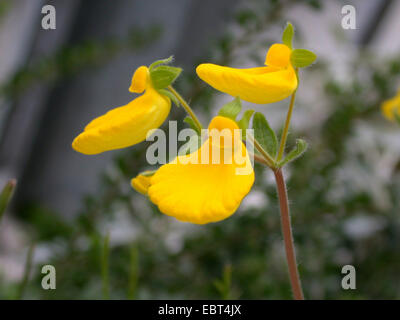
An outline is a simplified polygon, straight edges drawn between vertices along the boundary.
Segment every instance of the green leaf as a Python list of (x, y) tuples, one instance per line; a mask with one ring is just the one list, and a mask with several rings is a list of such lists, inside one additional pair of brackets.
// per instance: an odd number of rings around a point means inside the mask
[(288, 22), (286, 27), (283, 32), (282, 37), (282, 42), (286, 45), (291, 49), (292, 49), (292, 42), (294, 34), (294, 30), (293, 25), (289, 22)]
[(186, 117), (183, 121), (187, 123), (195, 132), (199, 135), (201, 135), (200, 127), (199, 129), (198, 127), (194, 121), (191, 117)]
[(169, 90), (165, 89), (160, 89), (158, 90), (157, 90), (160, 94), (164, 95), (171, 99), (175, 104), (175, 105), (179, 107), (180, 106), (180, 102), (179, 101), (174, 94), (172, 94)]
[(242, 139), (243, 141), (246, 140), (246, 131), (248, 128), (250, 120), (254, 112), (254, 110), (246, 110), (243, 115), (242, 119), (240, 119), (237, 123), (239, 127), (242, 131)]
[(262, 113), (257, 112), (254, 114), (253, 121), (254, 137), (261, 146), (268, 154), (274, 158), (276, 156), (278, 147), (278, 141), (275, 133), (270, 127), (268, 122)]
[(0, 195), (0, 220), (4, 213), (12, 197), (14, 190), (16, 186), (16, 180), (14, 179), (10, 180), (9, 180), (4, 187)]
[(155, 68), (158, 66), (162, 65), (163, 64), (168, 64), (172, 63), (172, 62), (174, 58), (172, 54), (169, 58), (163, 59), (158, 60), (152, 63), (149, 67), (150, 72)]
[(237, 116), (240, 112), (242, 107), (241, 102), (239, 97), (236, 97), (234, 100), (224, 105), (219, 111), (218, 115), (229, 118), (235, 121)]
[(154, 88), (158, 90), (163, 89), (172, 84), (180, 74), (183, 70), (180, 68), (162, 65), (154, 69), (150, 72), (150, 77)]
[(296, 49), (292, 51), (290, 59), (293, 66), (298, 68), (302, 68), (306, 67), (310, 65), (316, 60), (317, 56), (312, 52), (308, 50), (304, 49)]
[(279, 167), (282, 167), (288, 163), (293, 161), (298, 158), (307, 150), (308, 146), (308, 145), (306, 141), (301, 139), (297, 139), (295, 148), (291, 150), (283, 160), (279, 163)]

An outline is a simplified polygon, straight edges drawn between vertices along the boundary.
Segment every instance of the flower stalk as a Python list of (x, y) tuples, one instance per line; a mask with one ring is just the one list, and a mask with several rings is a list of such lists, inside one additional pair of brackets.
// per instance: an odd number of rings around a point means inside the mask
[(189, 105), (184, 99), (172, 86), (173, 85), (169, 85), (167, 88), (178, 100), (182, 106), (191, 118), (192, 118), (199, 130), (201, 130), (203, 127), (201, 123)]
[(281, 168), (274, 171), (279, 201), (280, 205), (282, 229), (285, 247), (286, 256), (287, 260), (290, 279), (294, 298), (297, 300), (304, 300), (296, 259), (290, 216), (289, 206), (287, 192), (284, 178), (283, 173)]
[(277, 159), (278, 162), (282, 159), (284, 152), (286, 144), (288, 134), (290, 125), (290, 123), (294, 107), (294, 105), (297, 89), (293, 92), (293, 93), (291, 97), (290, 103), (285, 123), (280, 143)]

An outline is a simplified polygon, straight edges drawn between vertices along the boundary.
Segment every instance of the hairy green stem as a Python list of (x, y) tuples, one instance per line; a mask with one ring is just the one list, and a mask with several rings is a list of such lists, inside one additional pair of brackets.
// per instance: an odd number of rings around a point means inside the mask
[(283, 235), (288, 268), (293, 295), (296, 300), (304, 300), (296, 259), (290, 216), (289, 205), (286, 187), (285, 182), (281, 168), (274, 171), (275, 177), (280, 206), (281, 217), (282, 231)]
[(254, 159), (265, 164), (272, 169), (276, 168), (275, 167), (275, 162), (273, 158), (265, 151), (259, 143), (253, 136), (249, 135), (248, 138), (250, 141), (259, 152), (260, 152), (261, 156), (261, 157), (254, 154)]
[(201, 123), (195, 114), (192, 109), (189, 105), (179, 93), (170, 85), (167, 87), (172, 94), (176, 97), (181, 104), (182, 106), (189, 115), (192, 118), (199, 130), (201, 130), (203, 127)]

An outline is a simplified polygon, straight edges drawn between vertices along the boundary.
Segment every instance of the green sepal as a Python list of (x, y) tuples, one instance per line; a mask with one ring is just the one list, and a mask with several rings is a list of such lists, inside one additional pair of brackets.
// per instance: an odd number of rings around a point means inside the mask
[(154, 62), (149, 66), (149, 70), (150, 72), (155, 68), (158, 66), (173, 63), (171, 62), (175, 59), (174, 58), (172, 54), (169, 58), (163, 59), (158, 60)]
[(293, 67), (298, 68), (303, 68), (308, 66), (315, 62), (315, 61), (317, 57), (313, 52), (305, 49), (296, 49), (291, 52), (290, 60)]
[(288, 163), (293, 161), (302, 156), (307, 149), (308, 147), (308, 145), (306, 141), (302, 139), (297, 139), (296, 141), (296, 145), (287, 155), (279, 164), (278, 167), (282, 167)]
[(237, 96), (234, 100), (226, 104), (219, 110), (218, 115), (221, 116), (229, 118), (235, 121), (237, 116), (240, 112), (242, 107), (240, 98), (238, 97)]
[(180, 102), (179, 101), (174, 94), (172, 94), (169, 90), (165, 89), (158, 89), (160, 90), (156, 90), (162, 95), (164, 95), (171, 99), (175, 104), (175, 105), (179, 107), (180, 106)]
[(254, 110), (246, 110), (243, 115), (243, 116), (237, 123), (239, 127), (242, 131), (242, 140), (245, 141), (246, 139), (246, 130), (248, 129), (251, 118), (254, 113)]
[(270, 126), (268, 122), (262, 113), (256, 112), (254, 115), (253, 120), (254, 138), (269, 155), (274, 158), (276, 157), (278, 146), (278, 141), (275, 133)]
[(187, 123), (191, 128), (192, 129), (199, 135), (201, 135), (201, 129), (199, 128), (198, 127), (195, 122), (191, 117), (185, 117), (185, 119), (183, 121)]
[(282, 36), (282, 42), (291, 49), (292, 49), (292, 43), (294, 34), (294, 30), (293, 25), (289, 22), (288, 22), (285, 29), (284, 30)]
[(153, 87), (158, 90), (163, 89), (167, 87), (173, 83), (183, 70), (180, 68), (162, 65), (155, 68), (151, 71), (150, 72), (150, 77)]

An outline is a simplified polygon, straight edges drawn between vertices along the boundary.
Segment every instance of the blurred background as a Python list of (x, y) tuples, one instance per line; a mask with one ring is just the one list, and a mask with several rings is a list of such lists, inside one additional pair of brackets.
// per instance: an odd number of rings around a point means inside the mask
[[(291, 293), (281, 235), (278, 205), (272, 174), (257, 165), (256, 185), (233, 216), (222, 222), (201, 226), (185, 224), (163, 215), (145, 198), (130, 188), (130, 179), (148, 167), (145, 157), (147, 143), (90, 157), (76, 153), (71, 147), (72, 140), (91, 119), (114, 107), (125, 104), (135, 97), (128, 90), (132, 74), (137, 67), (174, 54), (176, 65), (185, 69), (176, 85), (206, 124), (230, 97), (212, 89), (196, 77), (195, 68), (202, 61), (238, 67), (261, 66), (269, 45), (279, 41), (287, 20), (296, 27), (294, 47), (312, 49), (318, 56), (317, 64), (302, 71), (289, 145), (294, 145), (294, 137), (304, 137), (311, 145), (306, 155), (286, 169), (298, 260), (306, 299), (400, 299), (400, 128), (381, 117), (381, 101), (393, 97), (400, 85), (400, 2), (389, 0), (326, 1), (318, 0), (279, 1), (275, 0), (114, 0), (0, 0), (0, 182), (3, 186), (9, 178), (17, 178), (18, 184), (12, 203), (0, 222), (0, 299), (161, 299), (218, 299), (290, 299)], [(289, 101), (266, 106), (243, 104), (263, 113), (276, 131), (281, 129)], [(57, 272), (57, 290), (43, 290), (41, 269), (44, 264), (54, 265)], [(357, 290), (343, 290), (341, 268), (347, 264), (355, 265), (357, 273)], [(56, 30), (43, 30), (41, 9), (46, 3), (56, 7)], [(356, 10), (356, 30), (342, 29), (342, 6), (352, 4)], [(184, 119), (184, 111), (174, 107), (169, 119)], [(104, 271), (104, 256), (109, 254), (109, 276)], [(104, 250), (107, 233), (109, 237), (109, 251)]]

